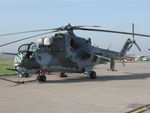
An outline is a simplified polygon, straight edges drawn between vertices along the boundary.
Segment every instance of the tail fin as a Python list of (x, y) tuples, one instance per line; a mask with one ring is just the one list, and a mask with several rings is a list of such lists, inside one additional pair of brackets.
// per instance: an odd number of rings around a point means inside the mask
[(121, 51), (120, 52), (120, 57), (122, 57), (126, 55), (126, 52), (129, 50), (129, 46), (134, 42), (130, 39), (127, 39)]
[(121, 51), (120, 52), (120, 57), (121, 57), (125, 56), (127, 51), (129, 51), (132, 47), (134, 43), (135, 45), (138, 49), (140, 52), (141, 50), (139, 46), (133, 38), (133, 40), (129, 39), (127, 39)]

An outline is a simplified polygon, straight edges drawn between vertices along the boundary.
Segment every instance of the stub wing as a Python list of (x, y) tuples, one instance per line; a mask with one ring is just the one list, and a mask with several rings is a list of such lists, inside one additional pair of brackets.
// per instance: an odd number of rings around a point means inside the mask
[(107, 57), (102, 56), (98, 53), (95, 53), (95, 55), (97, 58), (97, 63), (100, 64), (107, 64), (105, 63), (110, 62), (111, 59)]

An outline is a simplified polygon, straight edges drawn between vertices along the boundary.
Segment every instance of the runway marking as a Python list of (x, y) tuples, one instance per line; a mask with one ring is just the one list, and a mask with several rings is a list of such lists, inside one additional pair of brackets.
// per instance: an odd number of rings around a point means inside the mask
[(129, 112), (126, 113), (142, 113), (146, 111), (150, 111), (150, 104), (146, 105), (136, 109)]

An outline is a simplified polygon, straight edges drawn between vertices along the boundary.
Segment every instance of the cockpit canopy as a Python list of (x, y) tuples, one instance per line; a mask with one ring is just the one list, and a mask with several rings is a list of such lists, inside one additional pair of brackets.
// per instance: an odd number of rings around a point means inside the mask
[(37, 50), (38, 47), (37, 46), (35, 43), (32, 42), (28, 44), (24, 44), (19, 47), (18, 50), (19, 53), (27, 53), (29, 51), (33, 52)]

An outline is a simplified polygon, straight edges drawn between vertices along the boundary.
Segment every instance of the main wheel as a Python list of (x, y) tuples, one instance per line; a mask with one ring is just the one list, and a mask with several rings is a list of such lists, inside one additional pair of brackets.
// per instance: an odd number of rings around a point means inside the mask
[(67, 75), (63, 72), (61, 72), (59, 76), (60, 78), (63, 77), (67, 77)]
[(91, 79), (96, 79), (97, 77), (95, 71), (91, 71), (89, 74)]
[(46, 80), (46, 76), (37, 76), (37, 80), (41, 82), (45, 82)]
[(46, 80), (46, 76), (42, 76), (42, 82), (45, 82)]

